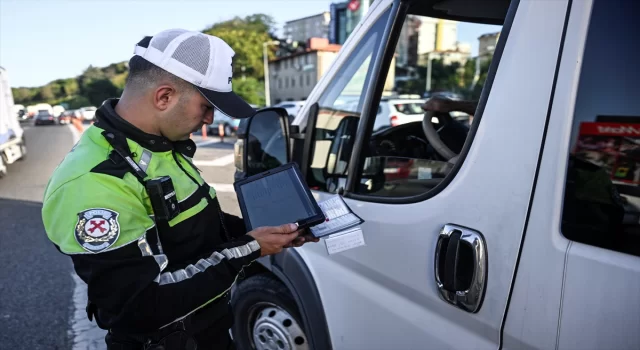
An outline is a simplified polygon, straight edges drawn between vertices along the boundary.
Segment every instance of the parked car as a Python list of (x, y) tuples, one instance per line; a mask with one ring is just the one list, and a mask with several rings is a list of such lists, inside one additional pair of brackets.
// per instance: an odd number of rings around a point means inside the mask
[[(224, 127), (224, 136), (234, 135), (236, 133), (241, 120), (240, 119), (232, 118), (219, 111), (216, 108), (214, 111), (214, 118), (212, 124), (207, 126), (207, 134), (218, 135), (219, 133), (219, 127), (221, 123)], [(257, 105), (251, 104), (249, 105), (255, 109), (259, 108)]]
[(290, 116), (295, 117), (299, 111), (304, 105), (306, 101), (285, 101), (278, 103), (273, 106), (274, 107), (284, 108)]

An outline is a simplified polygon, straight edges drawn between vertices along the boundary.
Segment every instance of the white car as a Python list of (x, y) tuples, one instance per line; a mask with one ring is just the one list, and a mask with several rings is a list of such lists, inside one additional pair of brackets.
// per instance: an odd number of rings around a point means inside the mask
[[(249, 266), (231, 295), (235, 318), (233, 333), (238, 349), (404, 350), (435, 349), (640, 349), (640, 190), (640, 100), (634, 87), (640, 79), (637, 49), (628, 39), (640, 31), (640, 2), (625, 0), (487, 0), (463, 1), (375, 0), (289, 126), (284, 116), (260, 112), (242, 123), (238, 137), (237, 177), (246, 177), (275, 168), (284, 161), (297, 163), (316, 202), (340, 195), (355, 214), (364, 220), (355, 232), (338, 234), (264, 258)], [(470, 127), (450, 117), (436, 128), (429, 112), (421, 119), (373, 133), (378, 106), (407, 16), (451, 19), (468, 26), (484, 24), (501, 25), (484, 86)], [(357, 110), (343, 111), (336, 103), (358, 94)], [(437, 21), (422, 20), (423, 26)], [(262, 134), (273, 128), (273, 136)]]
[(93, 106), (88, 106), (90, 107), (83, 107), (79, 109), (79, 111), (81, 115), (84, 120), (93, 120), (95, 116), (95, 111), (96, 113), (97, 108)]
[(284, 101), (274, 105), (273, 106), (273, 107), (277, 107), (284, 108), (290, 116), (295, 117), (299, 111), (304, 105), (306, 101)]
[(392, 127), (416, 121), (421, 121), (424, 116), (424, 112), (421, 107), (427, 101), (423, 99), (387, 99), (383, 98), (379, 106), (374, 126), (374, 131), (375, 131), (388, 127)]

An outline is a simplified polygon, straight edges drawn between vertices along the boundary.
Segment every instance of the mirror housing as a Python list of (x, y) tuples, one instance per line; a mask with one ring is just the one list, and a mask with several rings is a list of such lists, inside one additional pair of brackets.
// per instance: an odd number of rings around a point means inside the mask
[(236, 170), (234, 177), (235, 181), (275, 168), (290, 161), (290, 154), (289, 127), (292, 119), (284, 108), (275, 107), (258, 110), (252, 117), (241, 120), (237, 133), (237, 140), (234, 146), (234, 159)]

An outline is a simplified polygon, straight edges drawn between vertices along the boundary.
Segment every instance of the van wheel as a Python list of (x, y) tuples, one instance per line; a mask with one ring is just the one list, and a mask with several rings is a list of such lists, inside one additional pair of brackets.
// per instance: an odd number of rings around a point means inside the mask
[(0, 156), (0, 178), (2, 178), (6, 176), (7, 174), (7, 168), (4, 161), (4, 157)]
[(224, 128), (224, 132), (225, 136), (231, 136), (233, 132), (233, 131), (230, 125), (226, 124), (225, 124)]
[(295, 350), (306, 350), (310, 349), (308, 342), (297, 306), (290, 292), (282, 283), (266, 274), (261, 274), (252, 277), (239, 284), (232, 296), (232, 302), (234, 317), (234, 324), (232, 330), (234, 342), (239, 350), (268, 350), (272, 349)]
[(26, 158), (27, 154), (26, 142), (23, 139), (23, 141), (20, 145), (20, 150), (22, 155), (21, 156), (18, 160), (18, 161), (22, 161)]

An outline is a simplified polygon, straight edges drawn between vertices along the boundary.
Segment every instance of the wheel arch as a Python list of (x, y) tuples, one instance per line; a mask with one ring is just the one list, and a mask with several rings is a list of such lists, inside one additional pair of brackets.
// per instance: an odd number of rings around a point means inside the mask
[(290, 292), (294, 299), (301, 315), (304, 328), (307, 336), (313, 349), (323, 349), (331, 350), (332, 348), (328, 327), (320, 295), (315, 283), (314, 279), (301, 255), (294, 249), (286, 249), (283, 252), (268, 258), (263, 258), (258, 261), (267, 273), (275, 277), (285, 285)]

